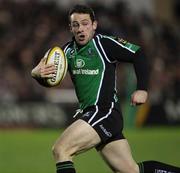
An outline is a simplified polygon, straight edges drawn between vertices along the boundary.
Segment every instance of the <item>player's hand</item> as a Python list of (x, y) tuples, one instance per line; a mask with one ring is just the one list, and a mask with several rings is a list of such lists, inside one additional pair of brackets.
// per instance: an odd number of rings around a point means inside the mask
[(143, 90), (136, 90), (131, 96), (131, 105), (134, 106), (138, 105), (143, 104), (145, 103), (148, 97), (148, 95), (147, 91)]
[(33, 69), (31, 72), (32, 77), (37, 78), (49, 78), (53, 77), (53, 73), (54, 74), (56, 70), (55, 71), (55, 66), (52, 64), (45, 64), (46, 60), (46, 58), (42, 58), (38, 65), (34, 68)]

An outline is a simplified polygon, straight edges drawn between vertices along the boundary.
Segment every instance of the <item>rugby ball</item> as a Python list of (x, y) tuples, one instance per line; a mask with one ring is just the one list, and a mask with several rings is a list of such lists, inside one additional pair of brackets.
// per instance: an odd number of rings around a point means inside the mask
[(59, 85), (64, 78), (66, 74), (67, 70), (67, 60), (63, 51), (61, 48), (56, 46), (57, 47), (54, 47), (48, 50), (44, 57), (46, 58), (46, 62), (44, 63), (49, 64), (54, 64), (56, 69), (55, 75), (54, 73), (52, 78), (50, 78), (46, 79), (46, 82), (49, 87), (53, 87)]

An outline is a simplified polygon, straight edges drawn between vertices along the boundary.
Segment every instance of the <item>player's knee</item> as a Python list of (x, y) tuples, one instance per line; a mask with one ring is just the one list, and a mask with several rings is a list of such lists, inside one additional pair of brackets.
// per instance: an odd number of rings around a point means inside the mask
[(132, 168), (134, 173), (139, 173), (139, 168), (137, 164), (133, 167)]
[(123, 173), (121, 172), (126, 173), (139, 173), (139, 168), (137, 164), (127, 164), (122, 167), (124, 168), (120, 167), (119, 168), (116, 172), (115, 170), (115, 173)]
[(68, 149), (68, 147), (66, 145), (62, 144), (58, 143), (60, 144), (54, 144), (54, 146), (52, 148), (52, 152), (55, 160), (65, 160), (70, 159), (72, 154), (70, 149)]
[(139, 168), (137, 164), (132, 164), (134, 165), (128, 165), (127, 173), (139, 173)]

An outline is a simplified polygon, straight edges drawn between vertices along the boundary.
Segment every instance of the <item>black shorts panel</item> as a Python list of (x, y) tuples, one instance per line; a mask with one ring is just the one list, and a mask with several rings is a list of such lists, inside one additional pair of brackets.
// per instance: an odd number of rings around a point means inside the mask
[(93, 127), (100, 137), (101, 139), (101, 143), (97, 148), (110, 142), (121, 139), (124, 139), (124, 136), (122, 132), (123, 128), (123, 120), (122, 113), (118, 110), (114, 108), (106, 109), (102, 109), (104, 108), (99, 109), (98, 106), (92, 106), (94, 107), (90, 107), (84, 110), (82, 115), (79, 118), (85, 121)]

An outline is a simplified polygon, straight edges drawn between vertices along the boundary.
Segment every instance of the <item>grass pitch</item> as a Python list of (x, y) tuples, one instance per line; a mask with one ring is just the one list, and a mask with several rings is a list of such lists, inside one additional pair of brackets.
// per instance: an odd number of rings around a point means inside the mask
[[(55, 166), (51, 152), (51, 147), (58, 136), (61, 132), (61, 130), (24, 130), (0, 130), (0, 172), (3, 173), (55, 173)], [(149, 160), (156, 160), (166, 162), (180, 167), (180, 127), (178, 128), (147, 128), (139, 129), (125, 130), (125, 135), (128, 139), (131, 147), (133, 156), (136, 161)], [(101, 159), (97, 152), (93, 149), (76, 157), (75, 160), (75, 164), (78, 173), (110, 173), (111, 171), (105, 164)]]

